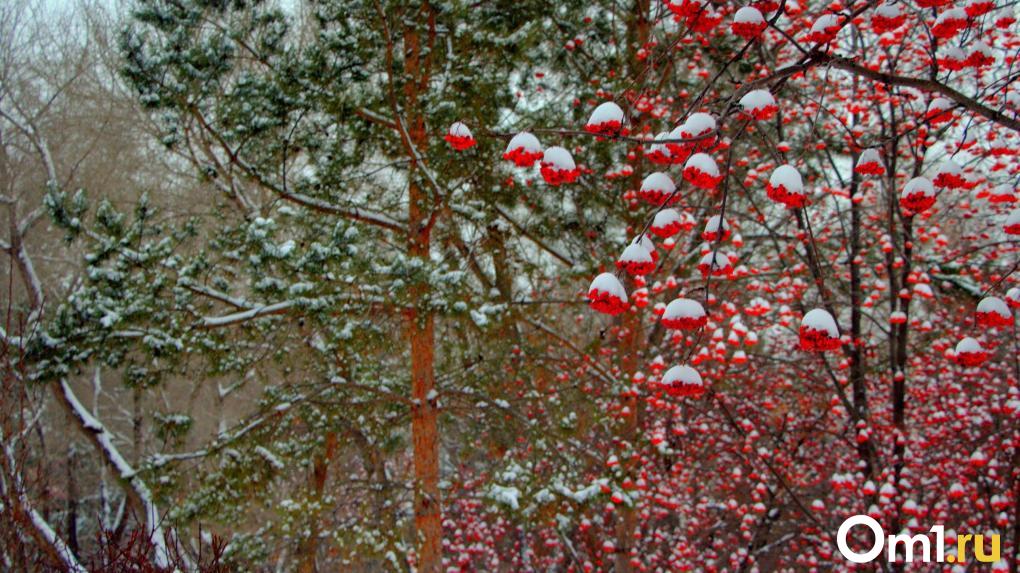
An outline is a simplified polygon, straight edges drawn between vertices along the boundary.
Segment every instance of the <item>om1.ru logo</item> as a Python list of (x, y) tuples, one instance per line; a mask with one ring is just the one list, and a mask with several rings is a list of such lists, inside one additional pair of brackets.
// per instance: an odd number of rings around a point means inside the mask
[[(868, 563), (876, 559), (888, 544), (887, 559), (890, 563), (897, 561), (897, 547), (902, 544), (905, 554), (905, 561), (909, 563), (917, 560), (923, 562), (933, 562), (931, 541), (927, 535), (921, 534), (913, 536), (905, 534), (886, 536), (884, 530), (876, 520), (866, 515), (854, 515), (842, 523), (837, 534), (837, 545), (840, 552), (847, 560), (856, 563)], [(957, 535), (956, 554), (946, 555), (944, 526), (936, 525), (929, 530), (935, 537), (935, 546), (934, 561), (940, 563), (963, 563), (967, 560), (967, 545), (973, 542), (974, 556), (979, 563), (994, 563), (1000, 559), (1000, 544), (999, 535), (991, 535), (991, 554), (985, 554), (984, 535)], [(863, 525), (871, 529), (875, 537), (874, 545), (866, 552), (855, 552), (848, 545), (847, 538), (851, 529), (858, 525)]]

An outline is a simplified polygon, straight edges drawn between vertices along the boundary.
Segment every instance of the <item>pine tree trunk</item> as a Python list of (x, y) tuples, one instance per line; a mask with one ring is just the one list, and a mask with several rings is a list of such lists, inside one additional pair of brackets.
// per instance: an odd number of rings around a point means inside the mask
[(435, 572), (441, 569), (441, 522), (439, 488), (439, 458), (437, 412), (434, 397), (430, 396), (435, 386), (434, 363), (434, 318), (431, 312), (414, 310), (409, 313), (408, 326), (411, 341), (412, 395), (414, 406), (412, 417), (415, 483), (415, 523), (419, 541), (418, 570), (424, 572)]
[[(321, 500), (324, 493), (330, 465), (334, 457), (338, 443), (336, 431), (327, 431), (326, 436), (326, 443), (324, 452), (314, 458), (312, 473), (310, 477), (310, 485), (315, 495), (315, 499)], [(298, 552), (300, 560), (298, 567), (299, 573), (313, 573), (318, 570), (317, 565), (317, 558), (319, 551), (320, 518), (317, 514), (311, 517), (312, 521), (309, 525), (310, 533), (302, 543)]]
[[(410, 344), (412, 397), (413, 404), (411, 417), (415, 486), (415, 528), (418, 539), (418, 571), (429, 573), (441, 571), (442, 561), (442, 537), (439, 483), (439, 446), (437, 401), (435, 394), (435, 317), (429, 305), (431, 287), (423, 277), (409, 287), (410, 300), (406, 318), (406, 328)], [(408, 255), (419, 260), (422, 268), (429, 265), (433, 202), (428, 191), (422, 187), (418, 158), (424, 156), (428, 143), (423, 114), (419, 108), (419, 92), (428, 85), (430, 61), (428, 55), (423, 59), (422, 39), (417, 24), (412, 21), (404, 27), (405, 112), (407, 135), (411, 149), (409, 160)], [(418, 15), (428, 22), (428, 46), (434, 42), (435, 28), (435, 14), (426, 2)]]
[[(438, 411), (436, 406), (434, 360), (435, 351), (434, 314), (427, 306), (431, 287), (425, 282), (418, 282), (410, 288), (411, 306), (407, 313), (406, 326), (410, 342), (412, 397), (412, 429), (415, 489), (415, 527), (418, 538), (418, 570), (424, 572), (438, 572), (441, 567), (441, 523), (439, 483)], [(421, 208), (428, 195), (413, 181), (410, 188), (409, 228), (409, 254), (427, 264), (429, 253), (429, 230), (427, 224), (426, 210)]]

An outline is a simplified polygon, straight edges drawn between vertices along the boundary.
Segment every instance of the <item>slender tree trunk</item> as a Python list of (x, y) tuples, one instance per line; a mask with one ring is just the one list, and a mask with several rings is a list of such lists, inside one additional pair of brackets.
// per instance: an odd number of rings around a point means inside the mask
[[(636, 498), (632, 502), (621, 506), (617, 523), (617, 537), (615, 559), (615, 572), (628, 572), (632, 570), (631, 561), (631, 550), (636, 546), (635, 539), (638, 529)], [(621, 327), (625, 330), (621, 344), (623, 375), (628, 376), (629, 382), (640, 367), (640, 350), (643, 346), (644, 335), (641, 313), (627, 313), (623, 317)], [(622, 403), (628, 412), (624, 421), (621, 435), (627, 443), (624, 447), (628, 449), (635, 448), (640, 426), (641, 410), (642, 405), (637, 392), (628, 392)], [(636, 460), (626, 459), (622, 461), (631, 476), (636, 482), (636, 474), (641, 470)]]
[(143, 425), (142, 396), (143, 391), (141, 385), (136, 385), (132, 390), (132, 445), (133, 449), (132, 454), (132, 463), (138, 464), (142, 458), (145, 450)]
[[(851, 202), (851, 227), (847, 255), (850, 273), (851, 335), (849, 354), (850, 366), (850, 380), (853, 404), (858, 419), (865, 421), (869, 420), (867, 392), (865, 377), (865, 356), (862, 350), (862, 314), (863, 292), (859, 258), (860, 254), (861, 218), (861, 205), (855, 200), (858, 196), (860, 176), (853, 170), (849, 194)], [(868, 441), (858, 443), (858, 455), (865, 464), (865, 476), (871, 478), (874, 472), (871, 441), (869, 437)], [(854, 153), (853, 163), (856, 167), (858, 155)]]
[(67, 513), (66, 517), (67, 543), (69, 549), (75, 556), (80, 555), (77, 525), (78, 519), (78, 505), (79, 507), (76, 459), (76, 450), (73, 442), (68, 446), (67, 455)]
[[(442, 561), (441, 502), (439, 488), (439, 443), (437, 397), (435, 393), (435, 317), (429, 306), (431, 287), (423, 277), (409, 287), (410, 305), (406, 315), (406, 328), (410, 344), (412, 397), (413, 406), (411, 416), (415, 486), (414, 510), (418, 549), (418, 571), (430, 573), (441, 571)], [(408, 253), (411, 258), (418, 259), (423, 267), (429, 265), (430, 255), (433, 200), (420, 181), (422, 177), (417, 159), (425, 154), (427, 143), (424, 117), (419, 108), (418, 94), (428, 83), (428, 61), (422, 57), (422, 38), (416, 21), (411, 20), (404, 27), (405, 106), (407, 135), (412, 151), (408, 173), (409, 184), (408, 225)], [(430, 44), (434, 28), (434, 14), (427, 2), (419, 14), (429, 22)]]
[[(439, 571), (441, 563), (441, 519), (440, 515), (438, 426), (435, 390), (434, 355), (434, 315), (428, 308), (414, 308), (408, 311), (407, 322), (411, 352), (412, 401), (412, 427), (415, 483), (415, 521), (419, 545), (419, 570), (425, 572)], [(418, 305), (427, 305), (429, 287), (425, 284), (420, 284), (412, 288), (412, 300)], [(411, 255), (418, 258), (427, 258), (428, 244), (426, 236), (424, 243), (411, 239)], [(413, 206), (420, 193), (412, 191), (411, 200)], [(410, 219), (412, 228), (419, 225), (413, 213)]]
[[(637, 52), (647, 44), (650, 32), (650, 14), (651, 8), (649, 0), (636, 0), (632, 12), (627, 20), (627, 53), (628, 79), (637, 91), (643, 91), (641, 79), (645, 72), (644, 66), (651, 65), (651, 61), (638, 61)], [(641, 313), (624, 313), (620, 324), (622, 331), (620, 344), (622, 375), (626, 377), (628, 384), (632, 383), (633, 376), (640, 368), (639, 354), (644, 344), (644, 328)], [(631, 571), (631, 550), (635, 545), (635, 536), (638, 531), (636, 500), (619, 507), (616, 525), (615, 569), (616, 573), (627, 573)], [(628, 413), (624, 420), (620, 435), (625, 443), (625, 450), (633, 447), (637, 440), (640, 426), (641, 403), (637, 394), (629, 391), (622, 401)], [(630, 178), (632, 188), (639, 188), (643, 175), (643, 170), (639, 162)], [(635, 460), (623, 459), (623, 466), (633, 477), (640, 469)], [(640, 129), (639, 121), (635, 115), (632, 119), (632, 129), (637, 133)], [(628, 280), (626, 285), (628, 292), (633, 292), (633, 283)], [(632, 220), (631, 224), (640, 230), (640, 222)]]
[[(903, 313), (905, 320), (902, 324), (895, 325), (896, 341), (894, 360), (894, 390), (893, 394), (894, 422), (897, 432), (895, 448), (895, 456), (896, 484), (898, 489), (902, 470), (905, 464), (906, 408), (906, 393), (907, 371), (910, 298), (901, 298), (899, 302), (899, 311)], [(912, 217), (903, 219), (903, 239), (904, 243), (903, 254), (904, 263), (901, 272), (899, 283), (899, 288), (906, 288), (907, 278), (912, 270)]]
[[(315, 493), (316, 499), (321, 500), (325, 487), (330, 465), (335, 455), (338, 442), (336, 431), (327, 431), (326, 437), (325, 451), (314, 458), (312, 472), (310, 479), (310, 485)], [(299, 573), (313, 573), (318, 570), (317, 565), (317, 558), (319, 550), (320, 516), (312, 514), (309, 526), (310, 534), (302, 543), (298, 552), (300, 560), (298, 567)]]

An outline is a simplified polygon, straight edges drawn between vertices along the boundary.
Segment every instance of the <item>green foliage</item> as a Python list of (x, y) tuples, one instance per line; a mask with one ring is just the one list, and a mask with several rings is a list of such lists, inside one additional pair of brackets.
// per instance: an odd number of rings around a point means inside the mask
[[(395, 548), (406, 547), (412, 491), (405, 479), (409, 446), (410, 376), (403, 328), (411, 307), (438, 315), (436, 368), (445, 429), (512, 445), (512, 435), (539, 434), (542, 429), (507, 412), (533, 405), (539, 394), (527, 389), (511, 405), (493, 397), (507, 393), (509, 380), (529, 377), (525, 363), (493, 360), (530, 343), (513, 324), (517, 317), (546, 310), (515, 304), (544, 294), (561, 269), (519, 231), (564, 238), (555, 245), (576, 262), (566, 276), (588, 274), (593, 241), (600, 242), (615, 198), (596, 193), (601, 184), (562, 190), (534, 189), (497, 162), (506, 141), (487, 136), (465, 153), (454, 152), (440, 139), (453, 121), (510, 132), (542, 123), (568, 107), (526, 105), (516, 92), (536, 86), (533, 69), (549, 56), (548, 34), (557, 27), (545, 2), (439, 3), (431, 20), (405, 2), (326, 1), (313, 3), (299, 16), (269, 3), (143, 0), (135, 5), (133, 23), (120, 33), (124, 78), (161, 129), (160, 142), (187, 162), (205, 192), (194, 217), (182, 222), (154, 209), (144, 196), (130, 214), (101, 201), (90, 210), (84, 194), (52, 193), (47, 202), (54, 219), (85, 251), (86, 270), (80, 284), (53, 317), (45, 348), (38, 348), (42, 379), (84, 372), (92, 362), (119, 371), (125, 384), (155, 394), (183, 381), (200, 380), (207, 400), (233, 404), (233, 392), (246, 394), (248, 407), (208, 439), (192, 417), (157, 415), (154, 430), (168, 454), (192, 451), (185, 461), (161, 453), (139, 463), (145, 476), (158, 479), (154, 491), (171, 506), (171, 522), (184, 527), (199, 523), (232, 528), (231, 558), (241, 563), (284, 545), (301, 546), (324, 520), (342, 524), (331, 541), (345, 553), (392, 561)], [(408, 185), (414, 183), (427, 191), (433, 247), (428, 257), (410, 256), (407, 246)], [(416, 85), (404, 73), (407, 33), (417, 32), (428, 80)], [(410, 151), (402, 135), (412, 117), (422, 117), (428, 142)], [(452, 463), (469, 463), (486, 452), (468, 439)], [(315, 491), (308, 480), (323, 464), (330, 467), (326, 493)], [(550, 452), (546, 442), (536, 439), (536, 460)], [(614, 161), (609, 151), (592, 161)]]

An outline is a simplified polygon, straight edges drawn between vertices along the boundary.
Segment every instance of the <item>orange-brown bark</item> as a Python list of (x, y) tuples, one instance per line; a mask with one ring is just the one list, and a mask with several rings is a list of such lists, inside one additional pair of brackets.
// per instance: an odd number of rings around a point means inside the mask
[[(438, 411), (435, 396), (435, 317), (428, 305), (431, 286), (422, 279), (410, 287), (410, 307), (405, 320), (410, 345), (412, 397), (413, 406), (411, 414), (415, 487), (414, 509), (418, 549), (417, 564), (419, 572), (440, 572), (442, 557), (442, 537), (439, 483), (439, 454)], [(430, 63), (428, 56), (423, 60), (422, 35), (413, 21), (404, 26), (404, 50), (406, 135), (410, 153), (408, 227), (408, 254), (426, 264), (430, 257), (430, 236), (434, 205), (429, 193), (420, 183), (418, 158), (423, 156), (427, 142), (424, 119), (419, 109), (418, 93), (427, 85)], [(428, 44), (434, 41), (434, 13), (426, 2), (420, 13), (428, 23)]]
[[(628, 58), (629, 78), (637, 92), (643, 91), (643, 85), (640, 79), (645, 73), (645, 64), (638, 60), (636, 52), (648, 42), (651, 24), (649, 17), (651, 8), (649, 0), (636, 0), (631, 14), (627, 22)], [(639, 352), (643, 346), (644, 332), (640, 313), (625, 313), (621, 320), (621, 341), (620, 346), (622, 374), (629, 379), (640, 369)], [(629, 504), (621, 507), (616, 525), (615, 572), (626, 573), (632, 570), (630, 550), (635, 546), (635, 536), (638, 531), (637, 514), (634, 506)], [(637, 395), (629, 393), (622, 401), (628, 412), (620, 436), (629, 444), (634, 444), (638, 436), (640, 405)], [(631, 177), (631, 188), (638, 188), (644, 172), (638, 163)], [(635, 470), (633, 460), (623, 459), (623, 467), (631, 471)], [(627, 285), (629, 293), (634, 290), (630, 280)], [(635, 133), (641, 128), (637, 125), (633, 125)]]

